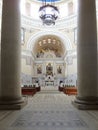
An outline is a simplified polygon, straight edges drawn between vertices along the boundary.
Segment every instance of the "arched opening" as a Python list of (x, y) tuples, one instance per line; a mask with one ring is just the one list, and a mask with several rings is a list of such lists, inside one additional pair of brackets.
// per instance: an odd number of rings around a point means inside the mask
[(36, 75), (36, 77), (39, 82), (40, 86), (44, 87), (48, 87), (49, 89), (49, 87), (53, 88), (54, 87), (58, 88), (59, 84), (59, 83), (62, 79), (63, 82), (65, 79), (65, 73), (66, 65), (65, 60), (64, 62), (66, 52), (66, 48), (64, 44), (60, 38), (58, 36), (54, 35), (52, 35), (48, 34), (43, 36), (37, 37), (39, 38), (35, 40), (35, 43), (33, 42), (32, 52), (35, 59), (34, 64), (35, 62), (34, 68), (35, 72), (33, 76), (34, 80)]
[(54, 35), (44, 35), (46, 36), (42, 36), (37, 40), (33, 49), (33, 53), (35, 54), (35, 57), (40, 58), (46, 58), (44, 57), (48, 58), (49, 53), (51, 58), (53, 57), (58, 58), (63, 57), (65, 52), (65, 48), (62, 42), (59, 38), (60, 37), (58, 37)]

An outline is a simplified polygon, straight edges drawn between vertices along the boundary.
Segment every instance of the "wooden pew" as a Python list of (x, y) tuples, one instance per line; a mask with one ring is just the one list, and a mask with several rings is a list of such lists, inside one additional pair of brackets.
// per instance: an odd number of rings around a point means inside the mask
[(36, 88), (32, 87), (22, 87), (21, 89), (22, 95), (32, 95), (32, 96), (37, 92)]
[(63, 91), (63, 87), (60, 87), (59, 85), (58, 89), (59, 91)]
[(77, 88), (75, 87), (64, 87), (63, 90), (64, 93), (68, 95), (77, 95)]

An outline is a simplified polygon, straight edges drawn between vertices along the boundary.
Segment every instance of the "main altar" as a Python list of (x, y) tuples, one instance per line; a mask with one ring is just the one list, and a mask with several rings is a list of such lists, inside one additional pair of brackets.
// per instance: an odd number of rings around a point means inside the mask
[(48, 75), (47, 77), (46, 75), (45, 82), (45, 86), (53, 86), (54, 84), (54, 77), (50, 75)]

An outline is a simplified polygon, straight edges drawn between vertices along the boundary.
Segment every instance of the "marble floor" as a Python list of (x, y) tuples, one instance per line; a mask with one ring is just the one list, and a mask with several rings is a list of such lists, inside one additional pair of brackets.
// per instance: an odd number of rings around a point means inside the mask
[(98, 111), (85, 111), (79, 110), (73, 107), (73, 106), (71, 103), (71, 102), (74, 98), (74, 96), (68, 96), (62, 93), (63, 92), (59, 92), (55, 89), (54, 91), (50, 90), (47, 90), (47, 92), (44, 88), (43, 90), (32, 97), (33, 96), (28, 97), (28, 105), (23, 108), (23, 109), (15, 111), (0, 111), (0, 130), (98, 130)]

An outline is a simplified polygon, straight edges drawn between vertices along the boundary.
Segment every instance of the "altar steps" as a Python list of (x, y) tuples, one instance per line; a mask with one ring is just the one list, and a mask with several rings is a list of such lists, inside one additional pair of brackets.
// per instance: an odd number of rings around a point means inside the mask
[(62, 93), (56, 90), (42, 90), (38, 93), (43, 94), (47, 93), (52, 94), (58, 94)]
[(47, 94), (45, 93), (56, 94), (60, 94), (60, 91), (58, 91), (58, 87), (56, 86), (44, 86), (46, 87), (41, 87), (41, 91), (39, 93), (43, 94), (43, 93)]

